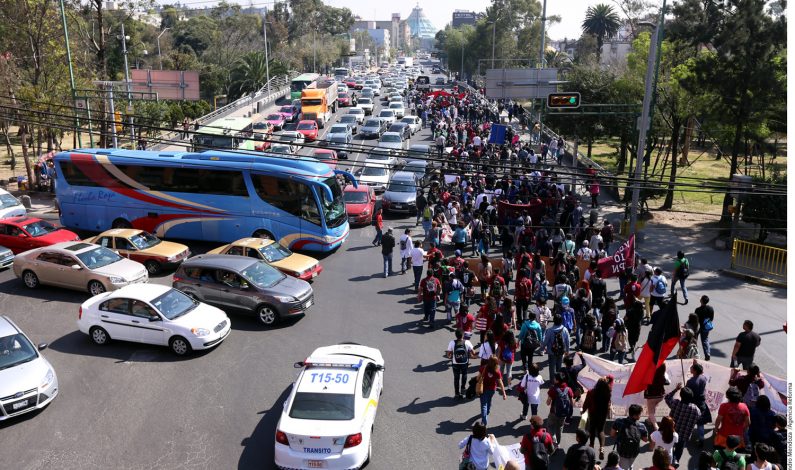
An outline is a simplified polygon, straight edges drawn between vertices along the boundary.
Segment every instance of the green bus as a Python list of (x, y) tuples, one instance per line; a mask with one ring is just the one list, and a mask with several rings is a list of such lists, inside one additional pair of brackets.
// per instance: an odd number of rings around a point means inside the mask
[(304, 73), (293, 79), (292, 80), (290, 86), (291, 98), (292, 100), (301, 99), (301, 91), (307, 88), (315, 88), (317, 84), (317, 81), (320, 75), (316, 73)]
[(228, 117), (219, 119), (199, 128), (194, 135), (193, 140), (193, 151), (198, 152), (212, 149), (231, 150), (239, 149), (246, 150), (253, 150), (253, 142), (249, 139), (252, 135), (253, 129), (253, 119), (245, 117)]

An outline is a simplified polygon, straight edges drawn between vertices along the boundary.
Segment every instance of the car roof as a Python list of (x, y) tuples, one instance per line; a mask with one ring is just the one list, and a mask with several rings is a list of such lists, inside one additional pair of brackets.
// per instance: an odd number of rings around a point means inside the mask
[(36, 222), (42, 220), (38, 218), (25, 216), (15, 216), (17, 217), (12, 217), (0, 219), (0, 223), (6, 223), (16, 225), (22, 225), (28, 223)]
[(420, 166), (424, 167), (428, 166), (428, 161), (424, 160), (410, 160), (406, 162), (405, 166), (415, 166), (419, 167)]
[(253, 258), (232, 255), (208, 254), (203, 254), (186, 259), (181, 266), (213, 268), (221, 268), (241, 271), (258, 262), (258, 260)]
[(253, 248), (266, 247), (276, 242), (273, 240), (256, 237), (247, 237), (234, 241), (230, 245), (236, 246), (241, 246)]
[(353, 114), (352, 111), (357, 111), (357, 113), (360, 112), (364, 112), (364, 110), (362, 108), (358, 107), (352, 107), (348, 109), (348, 114)]
[(390, 181), (395, 180), (411, 180), (412, 182), (416, 182), (416, 176), (413, 172), (405, 171), (399, 171), (395, 173), (391, 177)]
[(42, 251), (48, 250), (53, 251), (57, 251), (73, 255), (79, 254), (99, 247), (99, 245), (82, 241), (68, 241), (64, 242), (61, 242), (46, 246), (36, 248), (33, 250)]
[(379, 364), (383, 364), (384, 360), (382, 354), (378, 349), (362, 345), (352, 343), (350, 344), (340, 344), (321, 347), (314, 350), (306, 360), (318, 363), (320, 358), (332, 356), (341, 360), (341, 356), (351, 358), (350, 361), (354, 362), (353, 357), (359, 357), (368, 359)]
[(367, 159), (363, 162), (365, 166), (375, 167), (389, 169), (389, 164), (382, 160)]
[(4, 315), (0, 315), (0, 337), (11, 336), (9, 335), (14, 335), (20, 332), (20, 331), (12, 321), (8, 317)]
[(312, 124), (316, 124), (316, 121), (312, 120), (301, 120), (300, 119), (299, 124), (306, 123)]
[(370, 188), (370, 186), (364, 185), (360, 185), (356, 187), (351, 184), (347, 184), (349, 185), (346, 185), (343, 191), (346, 192), (369, 192)]
[(400, 133), (398, 132), (388, 131), (390, 132), (385, 132), (382, 136), (382, 137), (387, 136), (395, 136), (402, 137)]
[(130, 237), (138, 234), (144, 231), (137, 229), (127, 229), (121, 228), (123, 229), (113, 229), (107, 230), (99, 234), (98, 237), (105, 236), (126, 237)]
[(130, 284), (112, 292), (103, 299), (116, 298), (132, 298), (147, 301), (151, 301), (172, 289), (171, 286), (152, 283), (138, 283), (134, 284)]

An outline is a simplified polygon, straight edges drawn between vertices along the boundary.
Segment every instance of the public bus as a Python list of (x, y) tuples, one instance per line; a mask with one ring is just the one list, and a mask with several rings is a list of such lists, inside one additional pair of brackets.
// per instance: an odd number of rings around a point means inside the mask
[(311, 159), (291, 159), (210, 150), (202, 153), (141, 151), (114, 149), (78, 149), (57, 153), (54, 158), (57, 178), (56, 193), (59, 203), (61, 224), (72, 229), (99, 232), (112, 228), (135, 228), (148, 231), (161, 237), (226, 243), (245, 237), (270, 238), (289, 248), (323, 252), (332, 251), (341, 245), (350, 234), (339, 174), (357, 184), (353, 176), (341, 170), (333, 170), (326, 164)]
[(338, 79), (343, 79), (350, 76), (350, 71), (348, 68), (342, 67), (338, 67), (340, 68), (335, 68), (333, 72), (333, 76)]
[(293, 78), (290, 85), (291, 99), (294, 100), (300, 99), (302, 90), (309, 88), (315, 88), (317, 84), (317, 81), (320, 75), (316, 73), (305, 73)]
[(238, 149), (247, 150), (253, 150), (253, 145), (250, 138), (253, 132), (253, 119), (245, 117), (229, 117), (218, 119), (199, 128), (193, 136), (193, 151), (202, 151), (211, 149), (232, 150)]

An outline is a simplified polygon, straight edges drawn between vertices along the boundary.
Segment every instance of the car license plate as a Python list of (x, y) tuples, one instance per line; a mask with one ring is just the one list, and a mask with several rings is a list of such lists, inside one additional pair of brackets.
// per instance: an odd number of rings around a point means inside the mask
[(306, 306), (307, 309), (313, 305), (313, 300), (311, 299), (307, 301)]
[(326, 466), (326, 462), (322, 460), (307, 460), (307, 467), (312, 468), (325, 468)]
[(396, 203), (395, 206), (395, 208), (401, 208), (402, 206), (402, 204)]
[(25, 407), (28, 405), (28, 400), (24, 400), (17, 402), (12, 405), (12, 408), (15, 410)]
[(317, 272), (313, 272), (311, 275), (311, 278), (313, 278), (317, 277), (318, 273)]

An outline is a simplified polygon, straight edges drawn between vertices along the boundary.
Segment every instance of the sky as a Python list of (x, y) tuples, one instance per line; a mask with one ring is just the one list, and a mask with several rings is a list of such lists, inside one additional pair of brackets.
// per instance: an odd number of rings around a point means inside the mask
[[(579, 38), (581, 31), (581, 24), (584, 18), (587, 7), (599, 3), (613, 3), (609, 0), (547, 0), (547, 16), (560, 15), (562, 22), (549, 26), (547, 36), (553, 40)], [(406, 18), (417, 4), (416, 1), (397, 0), (392, 2), (368, 0), (323, 0), (326, 4), (338, 7), (347, 7), (356, 14), (367, 20), (390, 20), (392, 13), (400, 13), (402, 18)], [(436, 28), (443, 29), (447, 23), (451, 22), (452, 14), (455, 9), (483, 12), (492, 3), (488, 0), (432, 0), (418, 2), (426, 16)]]

